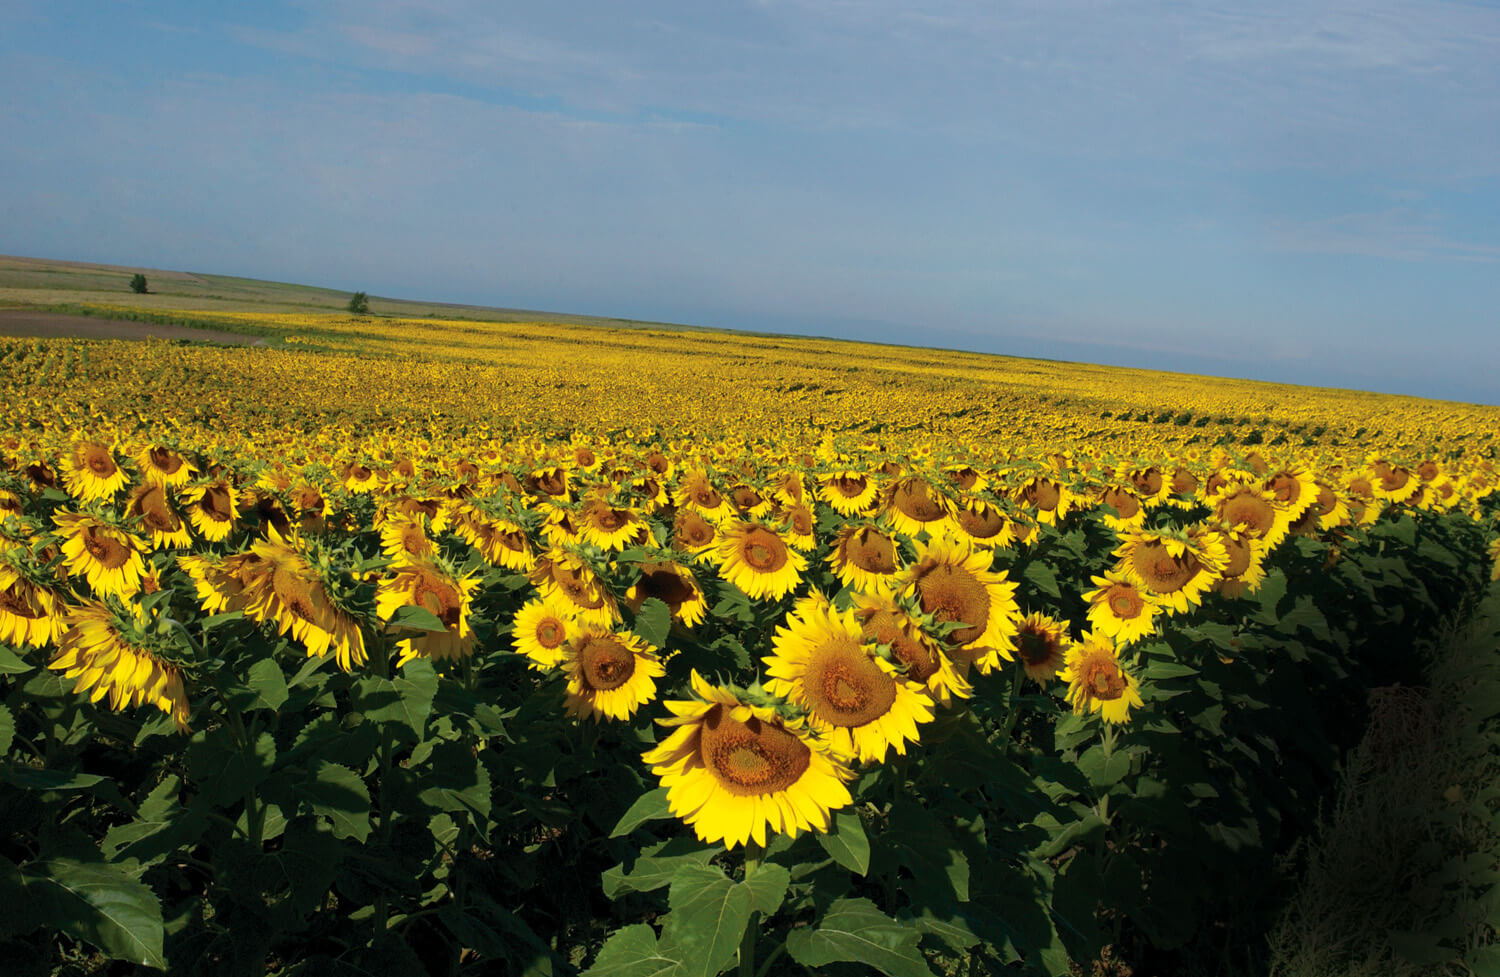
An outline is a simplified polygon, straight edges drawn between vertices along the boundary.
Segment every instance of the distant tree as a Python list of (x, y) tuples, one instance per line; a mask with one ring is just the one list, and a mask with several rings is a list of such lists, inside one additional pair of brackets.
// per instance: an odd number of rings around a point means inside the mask
[(349, 301), (347, 308), (350, 313), (356, 315), (365, 315), (369, 313), (369, 306), (367, 294), (364, 291), (354, 292)]
[(137, 294), (146, 294), (148, 291), (148, 283), (146, 277), (140, 273), (136, 273), (130, 280), (129, 284), (132, 291)]

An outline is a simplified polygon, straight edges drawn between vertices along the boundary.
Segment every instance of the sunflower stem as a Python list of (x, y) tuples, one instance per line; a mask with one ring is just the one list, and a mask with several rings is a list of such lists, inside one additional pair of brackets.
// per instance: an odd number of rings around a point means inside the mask
[(1011, 687), (1007, 702), (1007, 714), (1001, 737), (1002, 741), (1002, 754), (1008, 753), (1011, 736), (1020, 714), (1019, 702), (1021, 690), (1026, 677), (1024, 668), (1018, 662), (1014, 667)]
[[(752, 912), (741, 939), (739, 954), (739, 977), (756, 977), (755, 960), (755, 953), (759, 927), (759, 912)], [(764, 849), (752, 840), (746, 840), (745, 848), (744, 881), (748, 882), (764, 857)]]

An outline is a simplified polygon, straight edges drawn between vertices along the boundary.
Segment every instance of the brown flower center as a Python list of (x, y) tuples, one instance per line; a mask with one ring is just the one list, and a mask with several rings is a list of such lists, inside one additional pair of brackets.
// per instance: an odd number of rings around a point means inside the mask
[(703, 719), (700, 737), (700, 751), (704, 764), (721, 788), (736, 796), (761, 796), (778, 793), (795, 785), (810, 765), (812, 751), (799, 737), (780, 726), (753, 717), (743, 723), (730, 717), (725, 705), (715, 706)]
[(1137, 547), (1132, 559), (1133, 565), (1149, 589), (1157, 593), (1171, 593), (1179, 591), (1196, 576), (1200, 569), (1199, 561), (1190, 553), (1185, 552), (1181, 557), (1174, 557), (1163, 543), (1156, 540), (1148, 540)]
[(939, 668), (939, 663), (932, 649), (915, 639), (901, 625), (890, 610), (882, 608), (862, 609), (857, 612), (864, 635), (878, 643), (890, 646), (894, 654), (907, 668), (909, 677), (914, 681), (925, 683)]
[(1017, 636), (1017, 650), (1025, 663), (1035, 666), (1044, 664), (1053, 658), (1060, 645), (1051, 634), (1046, 631), (1023, 625)]
[(582, 677), (589, 687), (597, 691), (611, 691), (624, 685), (633, 676), (636, 666), (635, 653), (612, 635), (588, 635), (577, 649)]
[(558, 618), (543, 618), (538, 624), (535, 636), (538, 644), (547, 649), (555, 649), (563, 643), (566, 637), (566, 627)]
[(459, 591), (448, 581), (434, 574), (423, 571), (418, 573), (411, 594), (411, 602), (426, 609), (440, 619), (449, 630), (455, 629), (461, 620), (462, 600)]
[(116, 569), (124, 565), (129, 560), (130, 550), (116, 538), (100, 528), (93, 526), (87, 526), (82, 531), (82, 538), (85, 549), (95, 561), (107, 569)]
[(896, 569), (894, 540), (873, 526), (863, 526), (847, 536), (840, 546), (842, 560), (867, 573), (886, 575), (894, 573)]
[(1141, 505), (1134, 495), (1122, 489), (1116, 488), (1108, 488), (1101, 494), (1101, 501), (1106, 504), (1115, 508), (1120, 518), (1125, 519), (1132, 519), (1141, 509)]
[(966, 645), (979, 639), (985, 632), (990, 617), (990, 595), (983, 582), (962, 566), (936, 562), (929, 559), (933, 566), (924, 569), (919, 565), (917, 587), (921, 608), (941, 623), (960, 623), (966, 626), (952, 632), (950, 639), (960, 645)]
[(758, 573), (773, 573), (785, 566), (788, 561), (788, 552), (785, 544), (777, 535), (762, 527), (756, 526), (750, 528), (745, 534), (740, 544), (740, 552), (745, 562)]
[(1107, 592), (1106, 599), (1111, 612), (1118, 618), (1125, 619), (1132, 619), (1138, 617), (1144, 610), (1146, 606), (1146, 601), (1138, 591), (1132, 586), (1124, 584), (1113, 584)]
[(1222, 520), (1232, 526), (1243, 526), (1265, 535), (1275, 526), (1276, 510), (1271, 503), (1252, 490), (1243, 489), (1222, 502), (1219, 508), (1219, 515)]
[(163, 474), (169, 476), (174, 474), (181, 468), (184, 463), (181, 457), (169, 449), (162, 447), (150, 448), (149, 457), (151, 465)]
[(913, 478), (900, 483), (893, 492), (892, 499), (893, 506), (904, 515), (920, 523), (933, 522), (941, 519), (946, 515), (946, 511), (940, 503), (929, 485), (920, 478)]
[(809, 657), (803, 683), (810, 713), (835, 726), (848, 727), (862, 726), (885, 715), (894, 703), (897, 692), (895, 680), (883, 670), (859, 644), (846, 637), (834, 637), (814, 650)]
[(81, 450), (81, 456), (84, 463), (94, 476), (101, 478), (109, 478), (115, 474), (117, 467), (109, 451), (101, 445), (95, 444), (87, 444)]
[(642, 568), (642, 575), (636, 586), (642, 600), (653, 598), (659, 599), (666, 603), (673, 614), (678, 614), (682, 604), (695, 598), (695, 591), (674, 568), (665, 564), (645, 564)]
[(1115, 661), (1100, 655), (1089, 659), (1084, 666), (1083, 684), (1092, 698), (1108, 701), (1116, 700), (1123, 695), (1127, 685), (1123, 672)]

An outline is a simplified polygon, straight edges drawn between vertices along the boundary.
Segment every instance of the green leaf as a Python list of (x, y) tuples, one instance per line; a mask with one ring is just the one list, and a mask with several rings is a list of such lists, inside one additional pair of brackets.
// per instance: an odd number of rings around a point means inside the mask
[(1061, 595), (1057, 578), (1053, 570), (1047, 564), (1040, 562), (1029, 563), (1023, 572), (1023, 577), (1044, 593), (1055, 599), (1060, 599)]
[(13, 742), (15, 729), (14, 716), (7, 707), (0, 705), (0, 759), (8, 754)]
[(182, 784), (176, 775), (169, 775), (137, 806), (138, 819), (109, 828), (100, 848), (111, 861), (134, 860), (145, 867), (165, 859), (171, 853), (190, 846), (199, 839), (207, 828), (208, 822), (204, 812), (183, 807), (177, 800)]
[(1287, 579), (1285, 573), (1279, 569), (1270, 571), (1265, 578), (1255, 596), (1262, 608), (1251, 618), (1259, 623), (1273, 626), (1279, 621), (1278, 608), (1287, 591)]
[(667, 801), (668, 791), (666, 787), (659, 787), (646, 793), (636, 800), (619, 820), (611, 832), (610, 838), (618, 838), (628, 835), (642, 824), (649, 821), (667, 819), (672, 817)]
[(437, 676), (430, 661), (417, 657), (403, 666), (400, 676), (393, 680), (377, 677), (368, 677), (357, 681), (356, 707), (367, 720), (378, 725), (393, 723), (405, 728), (418, 740), (422, 739), (438, 686)]
[(1158, 681), (1190, 676), (1198, 674), (1198, 669), (1179, 662), (1156, 660), (1149, 663), (1144, 671), (1144, 676), (1149, 679)]
[(199, 787), (200, 793), (194, 804), (209, 807), (232, 803), (266, 780), (274, 768), (277, 752), (273, 735), (268, 732), (259, 733), (248, 755), (235, 744), (227, 728), (221, 727), (195, 736), (187, 752), (189, 776)]
[(870, 845), (862, 822), (857, 814), (850, 812), (834, 814), (829, 832), (817, 834), (817, 839), (826, 852), (843, 867), (861, 876), (867, 874), (870, 858)]
[(0, 646), (0, 674), (23, 674), (32, 670), (36, 667), (19, 656), (8, 647)]
[(728, 967), (737, 955), (740, 941), (750, 921), (753, 901), (751, 889), (747, 885), (733, 883), (717, 866), (687, 865), (679, 870), (669, 889), (670, 912), (665, 918), (661, 940), (681, 962), (674, 977), (714, 977)]
[(626, 893), (652, 891), (669, 885), (679, 869), (688, 864), (706, 865), (714, 856), (722, 851), (722, 847), (704, 845), (689, 837), (680, 836), (669, 841), (650, 846), (637, 857), (628, 871), (622, 863), (602, 873), (601, 880), (605, 896), (613, 900)]
[(678, 960), (664, 955), (658, 947), (656, 934), (648, 924), (635, 924), (621, 929), (612, 934), (602, 947), (593, 965), (581, 977), (668, 977), (678, 968)]
[(780, 907), (790, 883), (790, 871), (783, 866), (769, 862), (763, 862), (740, 884), (750, 890), (752, 908), (766, 917), (773, 915)]
[(107, 780), (102, 776), (62, 770), (24, 766), (11, 766), (0, 771), (0, 779), (20, 788), (35, 790), (87, 790)]
[(635, 633), (648, 643), (657, 649), (664, 649), (670, 629), (671, 619), (670, 609), (666, 603), (657, 598), (648, 598), (643, 603), (640, 610), (636, 615), (634, 626)]
[(981, 942), (981, 937), (975, 934), (964, 919), (956, 915), (949, 918), (939, 917), (931, 908), (926, 908), (921, 915), (911, 920), (924, 935), (932, 935), (954, 951), (961, 953)]
[(1102, 747), (1097, 745), (1092, 747), (1081, 756), (1078, 763), (1079, 769), (1088, 778), (1090, 785), (1102, 791), (1116, 784), (1129, 773), (1131, 762), (1130, 754), (1122, 749), (1113, 752), (1106, 758)]
[(476, 825), (482, 828), (490, 813), (492, 802), (491, 780), (488, 770), (467, 744), (460, 742), (444, 742), (433, 749), (431, 770), (418, 782), (423, 788), (417, 796), (423, 802), (450, 813), (468, 813)]
[(810, 969), (837, 962), (851, 962), (875, 969), (892, 977), (933, 977), (918, 946), (923, 932), (914, 924), (905, 925), (882, 914), (873, 903), (863, 898), (842, 898), (832, 904), (816, 929), (795, 929), (788, 934), (786, 941), (787, 950), (793, 959)]
[(287, 684), (281, 667), (273, 659), (267, 658), (256, 662), (247, 672), (247, 685), (256, 695), (256, 704), (253, 708), (266, 708), (275, 713), (285, 703), (289, 695)]
[(245, 616), (242, 610), (213, 614), (200, 620), (200, 626), (205, 632), (235, 621), (242, 620)]
[(334, 838), (353, 838), (361, 842), (366, 841), (370, 833), (371, 798), (363, 779), (353, 771), (337, 764), (315, 759), (308, 779), (292, 785), (293, 794), (308, 806), (314, 814), (327, 817), (332, 821)]
[(164, 931), (160, 905), (151, 889), (114, 866), (84, 863), (65, 857), (26, 864), (21, 871), (26, 898), (34, 903), (27, 908), (39, 914), (44, 924), (96, 946), (113, 958), (159, 969), (166, 969), (162, 950)]
[(388, 621), (391, 627), (430, 632), (447, 632), (448, 628), (434, 613), (419, 605), (407, 605), (398, 609)]

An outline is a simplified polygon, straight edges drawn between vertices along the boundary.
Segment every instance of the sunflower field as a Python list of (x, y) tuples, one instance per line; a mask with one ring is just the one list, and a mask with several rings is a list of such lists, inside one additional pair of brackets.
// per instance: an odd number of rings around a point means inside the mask
[(559, 325), (246, 313), (265, 347), (0, 338), (0, 901), (0, 951), (12, 973), (665, 975), (1210, 973), (1276, 900), (1276, 861), (1309, 834), (1376, 684), (1421, 682), (1422, 651), (1500, 572), (1500, 409), (831, 341)]

